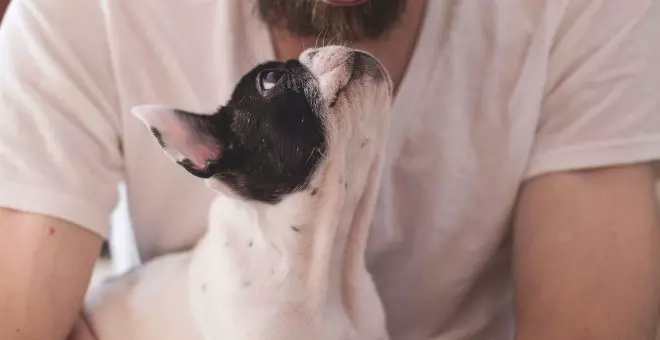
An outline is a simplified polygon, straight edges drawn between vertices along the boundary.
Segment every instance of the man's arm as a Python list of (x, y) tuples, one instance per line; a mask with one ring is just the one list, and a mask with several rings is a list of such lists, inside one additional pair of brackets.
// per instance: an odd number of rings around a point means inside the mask
[[(0, 25), (0, 166), (0, 207), (16, 209), (0, 211), (0, 339), (63, 340), (75, 321), (96, 259), (100, 251), (101, 238), (107, 233), (109, 217), (117, 202), (117, 184), (123, 176), (123, 157), (120, 147), (121, 105), (115, 81), (111, 50), (106, 30), (107, 14), (100, 1), (78, 0), (59, 1), (43, 0), (11, 0)], [(22, 213), (16, 211), (36, 212), (42, 215)]]
[(9, 3), (9, 0), (0, 0), (0, 23), (2, 20), (3, 15), (4, 17), (4, 12), (5, 12), (7, 7)]
[(660, 281), (660, 231), (654, 197), (652, 175), (649, 166), (638, 165), (587, 171), (557, 173), (534, 178), (522, 188), (514, 229), (514, 260), (516, 291), (517, 340), (574, 339), (600, 340), (617, 339), (654, 339), (658, 312)]
[(91, 275), (95, 261), (98, 257), (102, 241), (100, 237), (84, 229), (70, 223), (41, 215), (25, 213), (0, 208), (0, 298), (0, 340), (61, 340), (66, 338), (78, 317)]

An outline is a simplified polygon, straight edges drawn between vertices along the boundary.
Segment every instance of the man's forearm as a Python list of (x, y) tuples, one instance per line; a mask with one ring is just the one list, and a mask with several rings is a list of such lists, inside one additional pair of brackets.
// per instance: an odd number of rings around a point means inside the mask
[[(7, 340), (65, 340), (76, 319), (74, 309), (80, 309), (79, 304), (62, 304), (57, 297), (44, 290), (22, 289), (5, 284), (1, 284), (0, 289), (1, 306), (0, 311), (0, 339)], [(13, 281), (11, 285), (23, 284), (30, 285), (18, 280), (6, 280)], [(61, 312), (57, 313), (60, 308)]]
[(69, 223), (46, 217), (0, 209), (0, 283), (0, 340), (61, 340), (67, 337), (78, 316), (94, 263), (99, 253), (101, 241), (99, 237)]
[(625, 339), (648, 340), (654, 339), (658, 313), (660, 278), (657, 262), (660, 258), (660, 235), (650, 172), (647, 167), (635, 166), (622, 168), (552, 175), (534, 181), (523, 189), (514, 231), (517, 320), (517, 340), (574, 339), (596, 340)]

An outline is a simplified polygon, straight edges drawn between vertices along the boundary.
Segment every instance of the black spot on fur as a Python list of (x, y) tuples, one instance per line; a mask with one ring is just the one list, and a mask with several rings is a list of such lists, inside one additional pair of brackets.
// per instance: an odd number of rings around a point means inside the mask
[(319, 50), (315, 50), (311, 52), (308, 55), (309, 58), (312, 59), (318, 54)]
[(166, 144), (164, 142), (163, 137), (160, 131), (153, 127), (150, 129), (153, 135), (156, 139), (159, 145), (163, 148), (167, 147), (166, 146)]

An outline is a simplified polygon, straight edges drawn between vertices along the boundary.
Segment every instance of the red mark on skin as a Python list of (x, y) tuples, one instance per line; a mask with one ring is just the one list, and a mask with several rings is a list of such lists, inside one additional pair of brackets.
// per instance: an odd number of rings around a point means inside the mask
[(53, 235), (55, 234), (56, 230), (52, 227), (50, 227), (49, 230), (48, 234), (52, 236)]

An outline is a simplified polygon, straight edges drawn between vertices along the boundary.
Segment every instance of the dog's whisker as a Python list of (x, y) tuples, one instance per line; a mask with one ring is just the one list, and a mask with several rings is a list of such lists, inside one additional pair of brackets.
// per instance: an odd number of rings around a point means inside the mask
[(337, 37), (338, 39), (338, 35), (336, 35), (332, 37), (331, 38), (329, 42), (329, 45), (332, 45), (334, 42)]
[(319, 33), (316, 38), (314, 46), (316, 48), (318, 48), (318, 42), (321, 35), (323, 31), (319, 32)]
[(249, 67), (255, 67), (257, 64), (256, 60), (254, 58), (254, 52), (250, 53), (246, 52), (248, 51), (243, 50), (243, 55), (248, 64)]
[(305, 163), (308, 163), (312, 157), (315, 151), (315, 149), (313, 149), (310, 153)]
[(254, 67), (258, 64), (255, 59), (256, 51), (254, 46), (250, 45), (247, 49), (241, 51), (244, 58), (247, 62), (249, 67)]
[(326, 159), (327, 158), (325, 154), (317, 147), (313, 148), (308, 157), (306, 161), (306, 163), (309, 162), (314, 154), (314, 153), (318, 153), (323, 159)]
[(323, 158), (325, 159), (327, 158), (325, 154), (318, 148), (315, 148), (316, 152)]
[(328, 30), (324, 30), (323, 38), (322, 42), (322, 46), (327, 46), (326, 41), (327, 36), (328, 32)]

